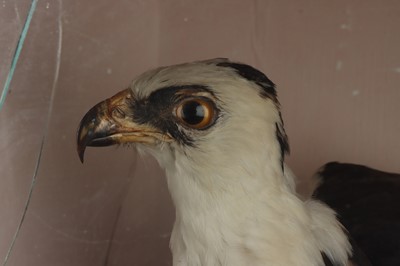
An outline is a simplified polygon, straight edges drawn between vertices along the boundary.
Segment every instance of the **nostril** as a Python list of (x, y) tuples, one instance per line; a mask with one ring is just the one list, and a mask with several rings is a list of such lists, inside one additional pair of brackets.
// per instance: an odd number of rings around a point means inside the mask
[(126, 116), (125, 112), (118, 107), (116, 107), (113, 111), (113, 116), (114, 116), (121, 119), (125, 118)]

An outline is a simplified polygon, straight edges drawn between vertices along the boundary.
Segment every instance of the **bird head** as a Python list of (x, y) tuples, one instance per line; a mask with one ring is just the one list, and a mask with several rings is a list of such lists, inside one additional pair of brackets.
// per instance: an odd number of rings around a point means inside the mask
[(82, 163), (86, 146), (107, 146), (115, 144), (135, 144), (138, 150), (150, 152), (168, 172), (186, 171), (186, 175), (207, 175), (224, 172), (228, 175), (235, 175), (238, 171), (245, 175), (255, 175), (260, 168), (271, 166), (275, 172), (283, 172), (283, 158), (289, 148), (280, 112), (280, 108), (274, 84), (263, 73), (248, 65), (232, 62), (226, 59), (214, 59), (159, 68), (146, 72), (135, 79), (130, 87), (99, 103), (89, 110), (80, 123), (77, 135), (77, 149)]

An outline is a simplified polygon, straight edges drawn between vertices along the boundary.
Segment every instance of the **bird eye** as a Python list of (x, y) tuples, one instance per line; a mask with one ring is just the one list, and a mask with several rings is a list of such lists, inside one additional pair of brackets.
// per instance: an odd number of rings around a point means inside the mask
[(182, 102), (176, 109), (176, 115), (186, 126), (197, 129), (204, 129), (211, 125), (215, 120), (215, 109), (212, 103), (208, 101), (201, 99), (191, 99)]

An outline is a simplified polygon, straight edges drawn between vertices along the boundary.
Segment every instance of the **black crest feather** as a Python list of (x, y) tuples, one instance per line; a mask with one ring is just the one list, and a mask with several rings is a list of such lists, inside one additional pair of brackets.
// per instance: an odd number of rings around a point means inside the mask
[[(277, 98), (277, 93), (275, 87), (275, 85), (265, 74), (253, 67), (245, 64), (229, 62), (222, 62), (217, 64), (217, 66), (233, 68), (239, 75), (247, 80), (255, 83), (261, 88), (260, 93), (260, 97), (271, 99), (276, 105), (279, 111), (280, 107), (279, 102)], [(280, 122), (276, 124), (276, 136), (280, 146), (281, 154), (281, 158), (282, 170), (283, 168), (283, 163), (285, 154), (289, 153), (289, 149), (288, 138), (285, 132), (282, 117), (280, 111), (279, 112)]]

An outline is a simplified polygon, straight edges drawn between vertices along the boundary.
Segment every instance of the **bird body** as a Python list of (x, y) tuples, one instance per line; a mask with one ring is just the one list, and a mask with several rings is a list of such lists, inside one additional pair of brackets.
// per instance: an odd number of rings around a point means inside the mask
[(176, 209), (176, 219), (170, 241), (174, 266), (227, 265), (233, 266), (240, 265), (294, 265), (315, 266), (324, 265), (324, 257), (339, 265), (347, 265), (347, 260), (351, 253), (351, 248), (343, 229), (330, 208), (315, 200), (302, 201), (295, 193), (294, 176), (284, 162), (284, 155), (289, 149), (274, 85), (263, 73), (247, 65), (232, 62), (225, 59), (214, 59), (160, 68), (144, 73), (135, 80), (130, 88), (93, 107), (82, 120), (78, 135), (78, 150), (82, 160), (85, 146), (101, 146), (122, 143), (135, 143), (138, 151), (152, 154), (166, 173), (168, 187)]

